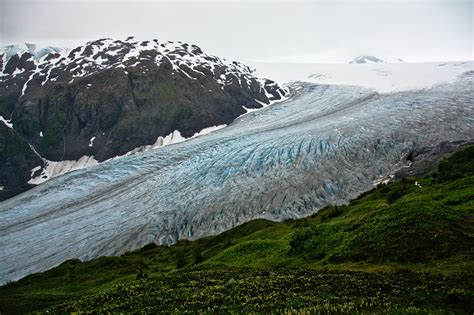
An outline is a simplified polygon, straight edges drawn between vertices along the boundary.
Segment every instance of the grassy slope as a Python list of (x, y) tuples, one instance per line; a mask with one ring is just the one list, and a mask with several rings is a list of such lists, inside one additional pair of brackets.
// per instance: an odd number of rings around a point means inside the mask
[(398, 312), (431, 312), (443, 310), (471, 313), (474, 309), (473, 283), (474, 279), (473, 249), (474, 239), (474, 145), (442, 162), (438, 169), (418, 181), (422, 187), (415, 186), (415, 179), (408, 179), (375, 188), (352, 202), (348, 206), (328, 207), (308, 218), (277, 223), (265, 220), (254, 220), (218, 235), (194, 241), (181, 241), (171, 247), (150, 245), (120, 257), (103, 257), (87, 262), (69, 261), (49, 271), (29, 276), (19, 281), (0, 288), (0, 312), (24, 312), (52, 307), (52, 311), (93, 310), (111, 311), (140, 309), (151, 311), (218, 310), (263, 311), (304, 309), (308, 310), (342, 312), (391, 310)]

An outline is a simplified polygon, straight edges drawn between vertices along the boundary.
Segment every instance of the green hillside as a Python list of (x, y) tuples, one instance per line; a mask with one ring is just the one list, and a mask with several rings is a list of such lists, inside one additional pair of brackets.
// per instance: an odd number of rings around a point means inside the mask
[(61, 313), (77, 311), (90, 312), (221, 312), (358, 313), (429, 314), (460, 313), (473, 314), (474, 307), (474, 146), (470, 146), (442, 161), (436, 169), (422, 178), (406, 178), (397, 182), (379, 186), (364, 194), (346, 206), (328, 207), (307, 218), (278, 223), (265, 220), (254, 220), (218, 235), (194, 241), (181, 241), (172, 246), (148, 245), (141, 249), (118, 257), (103, 257), (86, 262), (72, 260), (46, 272), (35, 274), (0, 288), (0, 313), (22, 313), (34, 311)]

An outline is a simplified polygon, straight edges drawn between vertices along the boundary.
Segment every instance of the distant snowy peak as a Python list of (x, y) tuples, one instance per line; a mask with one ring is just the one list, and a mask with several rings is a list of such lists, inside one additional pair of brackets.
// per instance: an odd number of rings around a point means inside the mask
[(400, 58), (390, 59), (385, 59), (383, 60), (374, 56), (370, 55), (363, 55), (355, 58), (351, 61), (350, 60), (349, 64), (367, 64), (386, 63), (402, 63), (405, 61), (404, 60)]
[(366, 55), (362, 55), (364, 56), (359, 56), (355, 58), (351, 61), (348, 63), (353, 64), (358, 64), (375, 63), (382, 63), (386, 62), (374, 56)]
[(61, 48), (49, 46), (39, 47), (35, 44), (29, 43), (23, 43), (25, 44), (13, 45), (7, 45), (0, 48), (0, 55), (4, 55), (4, 62), (8, 62), (11, 57), (16, 55), (21, 56), (26, 52), (30, 54), (34, 58), (32, 59), (38, 60), (47, 55), (53, 53), (61, 53), (69, 50), (66, 48)]

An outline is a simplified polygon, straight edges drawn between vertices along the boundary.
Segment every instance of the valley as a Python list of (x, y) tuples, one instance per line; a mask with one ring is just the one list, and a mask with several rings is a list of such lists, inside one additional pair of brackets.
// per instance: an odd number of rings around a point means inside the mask
[(344, 204), (398, 170), (410, 164), (417, 153), (445, 142), (454, 143), (455, 147), (471, 141), (474, 133), (472, 75), (468, 71), (455, 82), (436, 85), (429, 89), (382, 94), (363, 87), (296, 83), (290, 87), (291, 99), (242, 116), (227, 127), (198, 138), (114, 160), (54, 178), (18, 196), (1, 203), (0, 249), (4, 258), (1, 276), (4, 282), (18, 279), (28, 274), (49, 269), (69, 259), (87, 260), (100, 256), (119, 255), (150, 243), (171, 244), (181, 239), (195, 239), (220, 233), (235, 226), (257, 218), (279, 221), (306, 216), (330, 204)]

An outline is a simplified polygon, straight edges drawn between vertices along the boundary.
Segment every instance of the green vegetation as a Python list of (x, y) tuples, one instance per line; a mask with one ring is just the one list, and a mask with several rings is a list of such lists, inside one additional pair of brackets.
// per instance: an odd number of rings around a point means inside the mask
[[(194, 271), (165, 274), (151, 278), (120, 284), (111, 289), (74, 301), (69, 301), (51, 308), (50, 312), (72, 312), (78, 309), (89, 312), (114, 313), (120, 311), (131, 312), (139, 310), (151, 313), (165, 311), (196, 313), (203, 310), (210, 312), (283, 312), (287, 311), (340, 312), (351, 314), (365, 310), (402, 312), (417, 311), (430, 311), (429, 307), (442, 308), (448, 306), (453, 311), (459, 312), (469, 303), (467, 293), (469, 289), (469, 279), (457, 278), (445, 278), (428, 275), (419, 276), (409, 274), (391, 273), (380, 274), (356, 272), (318, 272), (295, 270), (275, 270), (271, 271), (228, 269), (224, 271), (212, 270)], [(452, 289), (452, 282), (457, 282), (456, 288)]]
[(414, 178), (406, 178), (401, 181), (377, 187), (345, 206), (330, 206), (307, 218), (277, 223), (261, 219), (254, 220), (218, 235), (194, 241), (183, 240), (172, 246), (148, 245), (141, 249), (118, 257), (103, 257), (86, 262), (71, 260), (49, 271), (32, 275), (0, 288), (0, 313), (22, 313), (34, 311), (61, 313), (77, 311), (106, 313), (111, 312), (272, 312), (345, 313), (442, 314), (451, 312), (471, 314), (474, 310), (474, 251), (471, 246), (474, 242), (474, 145), (442, 161), (437, 169), (423, 178), (416, 179), (421, 187), (416, 186)]
[(24, 156), (31, 155), (31, 149), (26, 142), (21, 139), (14, 131), (6, 126), (2, 123), (0, 130), (0, 161), (4, 162), (8, 161), (10, 156), (15, 156), (15, 157), (19, 155)]
[(64, 133), (66, 117), (65, 113), (57, 107), (53, 107), (52, 111), (47, 119), (46, 128), (44, 131), (44, 136), (42, 146), (46, 148), (53, 147), (62, 142)]

